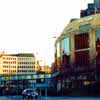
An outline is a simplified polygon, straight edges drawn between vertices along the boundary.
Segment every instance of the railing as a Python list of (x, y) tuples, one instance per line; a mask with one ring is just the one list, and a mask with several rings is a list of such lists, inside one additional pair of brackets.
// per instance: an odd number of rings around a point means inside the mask
[(56, 73), (44, 74), (34, 74), (26, 75), (22, 75), (10, 76), (12, 75), (6, 76), (0, 76), (4, 79), (3, 80), (7, 81), (10, 80), (21, 80), (25, 79), (23, 80), (27, 79), (25, 80), (30, 79), (35, 79), (48, 78), (52, 78), (57, 76), (58, 74), (59, 76), (59, 72), (54, 72)]

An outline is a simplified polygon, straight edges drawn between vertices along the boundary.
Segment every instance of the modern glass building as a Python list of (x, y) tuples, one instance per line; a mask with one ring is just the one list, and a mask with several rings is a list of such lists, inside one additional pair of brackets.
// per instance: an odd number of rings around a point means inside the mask
[(94, 3), (96, 8), (100, 8), (100, 0), (94, 0)]
[(81, 10), (80, 13), (80, 17), (83, 17), (93, 15), (97, 13), (100, 13), (100, 0), (94, 0), (94, 2), (92, 3), (88, 3), (88, 5), (87, 9)]
[(56, 41), (55, 46), (55, 58), (56, 70), (60, 72), (61, 72), (60, 78), (66, 88), (73, 87), (71, 88), (78, 87), (83, 87), (90, 84), (94, 84), (96, 82), (100, 80), (100, 14), (96, 14), (94, 15), (93, 15), (78, 19), (69, 23), (65, 28), (60, 36)]

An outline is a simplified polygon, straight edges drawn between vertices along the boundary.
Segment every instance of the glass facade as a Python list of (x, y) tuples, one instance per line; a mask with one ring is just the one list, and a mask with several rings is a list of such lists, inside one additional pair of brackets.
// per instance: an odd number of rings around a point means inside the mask
[(61, 40), (62, 41), (57, 42), (56, 47), (56, 64), (58, 69), (60, 69), (63, 65), (63, 67), (67, 67), (70, 61), (70, 37), (66, 37)]
[(70, 38), (68, 37), (67, 36), (64, 40), (64, 53), (69, 55), (70, 53)]
[(67, 37), (62, 40), (61, 41), (61, 50), (62, 54), (64, 54), (69, 55), (70, 53), (70, 39), (71, 38)]
[(94, 1), (96, 8), (100, 8), (100, 0), (94, 0)]

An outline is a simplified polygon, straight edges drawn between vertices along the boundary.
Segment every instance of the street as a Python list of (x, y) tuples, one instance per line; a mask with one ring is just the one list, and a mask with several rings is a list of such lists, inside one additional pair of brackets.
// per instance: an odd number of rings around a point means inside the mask
[(26, 99), (28, 98), (24, 99), (21, 97), (23, 96), (7, 96), (9, 97), (5, 96), (1, 96), (0, 99), (0, 100), (100, 100), (100, 97), (66, 97), (68, 96), (64, 97), (49, 97), (51, 96), (47, 97), (41, 97), (37, 99)]

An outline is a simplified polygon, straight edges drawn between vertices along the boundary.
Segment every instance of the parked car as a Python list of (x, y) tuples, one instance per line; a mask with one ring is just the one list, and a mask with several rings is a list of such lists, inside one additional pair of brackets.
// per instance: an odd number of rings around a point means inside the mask
[(38, 98), (39, 97), (39, 93), (34, 89), (25, 89), (22, 93), (23, 98)]

